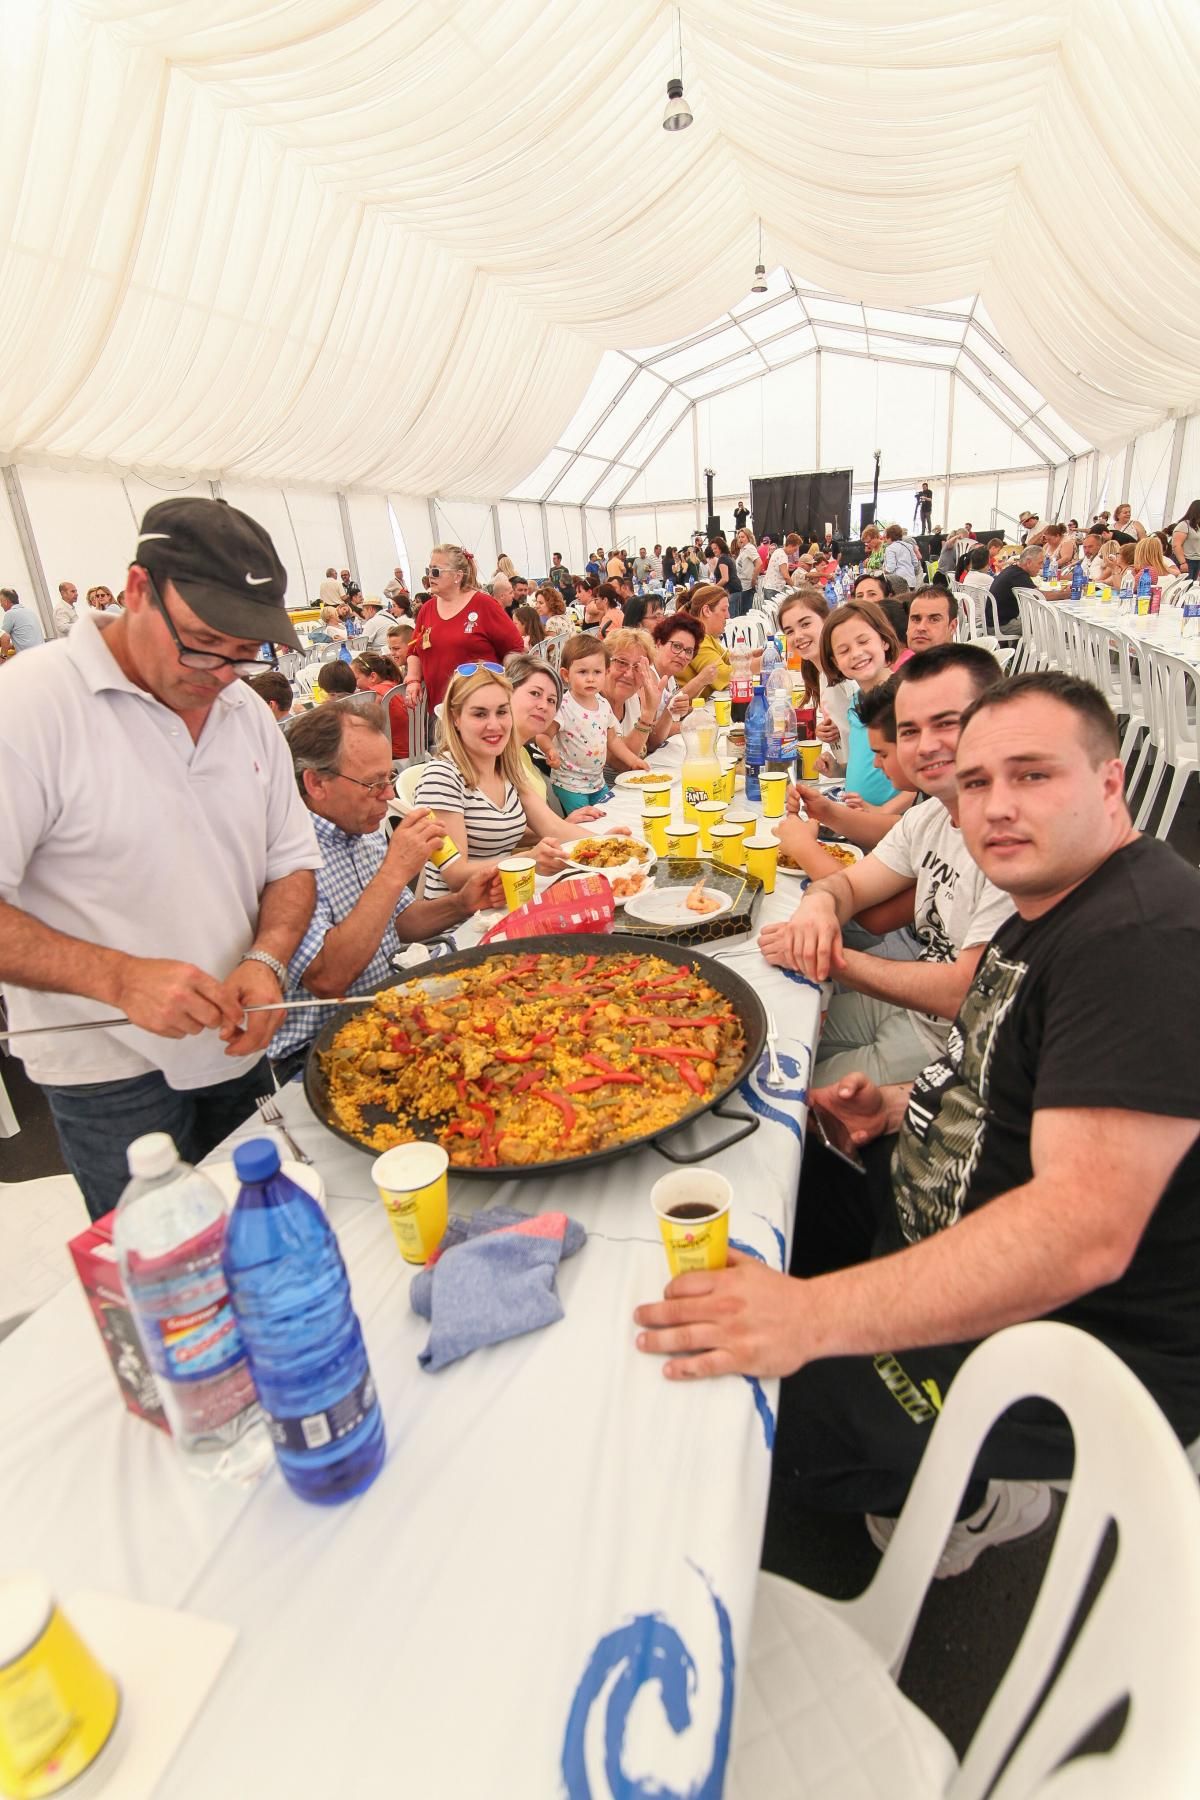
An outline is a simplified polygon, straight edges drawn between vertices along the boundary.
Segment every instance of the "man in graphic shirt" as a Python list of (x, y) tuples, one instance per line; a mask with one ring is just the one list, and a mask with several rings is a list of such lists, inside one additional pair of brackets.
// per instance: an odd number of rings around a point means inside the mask
[[(676, 1279), (663, 1302), (637, 1309), (641, 1349), (687, 1354), (666, 1366), (677, 1379), (728, 1373), (786, 1374), (777, 1449), (795, 1469), (800, 1503), (866, 1513), (874, 1541), (886, 1543), (950, 1383), (977, 1340), (1021, 1320), (1049, 1317), (1095, 1334), (1138, 1375), (1185, 1444), (1200, 1438), (1200, 1095), (1195, 1072), (1195, 1022), (1200, 1013), (1200, 874), (1165, 844), (1134, 831), (1125, 801), (1116, 722), (1099, 691), (1062, 672), (1015, 676), (986, 691), (963, 717), (956, 758), (961, 826), (970, 851), (1017, 905), (986, 950), (945, 1050), (913, 1084), (881, 1089), (858, 1075), (810, 1093), (810, 1103), (832, 1112), (866, 1154), (868, 1179), (847, 1173), (840, 1189), (807, 1160), (793, 1267), (810, 1278), (784, 1276), (736, 1255), (726, 1271)], [(982, 1550), (1034, 1530), (1050, 1512), (1049, 1482), (1072, 1474), (1071, 1430), (1054, 1407), (1027, 1399), (1004, 1413), (982, 1447), (938, 1574), (962, 1573)]]
[[(907, 781), (930, 798), (903, 813), (866, 858), (833, 876), (812, 883), (789, 922), (764, 927), (758, 939), (765, 958), (822, 982), (832, 976), (839, 982), (822, 1027), (814, 1074), (823, 1083), (860, 1070), (879, 1083), (911, 1079), (943, 1048), (987, 942), (1012, 909), (1012, 900), (989, 880), (965, 845), (956, 814), (954, 755), (962, 712), (1001, 675), (995, 659), (980, 646), (952, 642), (923, 651), (901, 667), (893, 677), (897, 756)], [(843, 927), (858, 914), (894, 899), (915, 885), (913, 929), (922, 946), (917, 961), (895, 960), (843, 944)]]

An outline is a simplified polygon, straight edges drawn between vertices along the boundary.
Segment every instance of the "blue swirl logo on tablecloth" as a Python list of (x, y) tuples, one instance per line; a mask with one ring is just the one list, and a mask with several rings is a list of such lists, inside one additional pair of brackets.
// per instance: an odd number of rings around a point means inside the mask
[[(629, 1776), (622, 1765), (630, 1711), (643, 1685), (657, 1683), (666, 1719), (677, 1737), (691, 1725), (691, 1699), (698, 1682), (696, 1664), (679, 1633), (658, 1613), (640, 1614), (599, 1640), (574, 1695), (563, 1743), (561, 1766), (567, 1800), (721, 1800), (730, 1743), (735, 1687), (735, 1659), (729, 1615), (704, 1571), (688, 1561), (708, 1589), (715, 1613), (720, 1645), (720, 1708), (709, 1769), (699, 1780), (682, 1789), (666, 1786), (652, 1777), (644, 1779)], [(608, 1688), (603, 1721), (605, 1788), (594, 1787), (587, 1769), (586, 1738), (590, 1718)]]
[(752, 1076), (743, 1081), (739, 1090), (750, 1106), (760, 1117), (785, 1126), (802, 1144), (803, 1131), (799, 1120), (790, 1112), (771, 1102), (789, 1102), (796, 1106), (807, 1102), (807, 1057), (802, 1062), (787, 1054), (780, 1053), (778, 1059), (786, 1084), (778, 1089), (766, 1087), (765, 1078), (770, 1068), (769, 1057), (764, 1053)]
[[(776, 1419), (759, 1379), (752, 1376), (743, 1376), (751, 1390), (763, 1430), (765, 1444), (768, 1452), (773, 1451), (776, 1432)], [(732, 1248), (768, 1266), (766, 1257), (757, 1249), (745, 1241), (732, 1238), (728, 1241)], [(782, 1233), (764, 1214), (754, 1214), (767, 1224), (774, 1234), (779, 1252), (781, 1271), (785, 1264), (785, 1240)]]

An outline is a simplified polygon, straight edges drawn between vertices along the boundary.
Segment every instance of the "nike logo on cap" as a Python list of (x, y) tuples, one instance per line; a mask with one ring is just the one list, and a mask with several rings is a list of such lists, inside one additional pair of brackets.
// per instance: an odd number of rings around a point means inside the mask
[(253, 577), (248, 571), (245, 578), (248, 585), (260, 585), (269, 584), (273, 578), (269, 576), (260, 578)]

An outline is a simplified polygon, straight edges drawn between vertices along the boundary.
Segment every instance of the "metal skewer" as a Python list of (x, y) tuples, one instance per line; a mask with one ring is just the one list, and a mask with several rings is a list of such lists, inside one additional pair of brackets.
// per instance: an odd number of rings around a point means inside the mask
[[(74, 1032), (128, 1025), (132, 1023), (124, 1014), (106, 1018), (65, 1024), (20, 1029), (13, 1031), (0, 1031), (0, 1043), (34, 1035)], [(354, 996), (255, 1004), (242, 1009), (245, 1015), (267, 1011), (288, 1011), (331, 1006), (346, 1005)]]

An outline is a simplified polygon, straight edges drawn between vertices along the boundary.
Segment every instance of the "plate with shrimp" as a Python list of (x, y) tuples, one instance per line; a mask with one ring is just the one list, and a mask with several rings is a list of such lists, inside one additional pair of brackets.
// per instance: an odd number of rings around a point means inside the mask
[(628, 899), (626, 903), (627, 914), (648, 924), (674, 926), (691, 926), (717, 917), (733, 908), (734, 896), (720, 889), (707, 885), (707, 873), (703, 871), (697, 880), (687, 885), (682, 884), (658, 886)]

